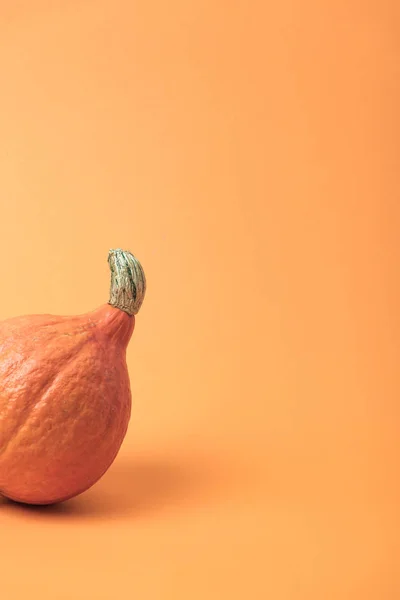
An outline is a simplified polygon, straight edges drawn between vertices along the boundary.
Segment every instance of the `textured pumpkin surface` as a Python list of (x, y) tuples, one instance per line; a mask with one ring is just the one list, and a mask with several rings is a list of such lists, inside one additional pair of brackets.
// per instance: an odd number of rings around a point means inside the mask
[(61, 317), (45, 315), (19, 317), (0, 322), (0, 493), (14, 500), (30, 503), (45, 504), (64, 500), (86, 490), (100, 478), (112, 463), (123, 441), (130, 417), (131, 395), (125, 356), (127, 345), (134, 328), (135, 318), (107, 304), (86, 315), (75, 317)]

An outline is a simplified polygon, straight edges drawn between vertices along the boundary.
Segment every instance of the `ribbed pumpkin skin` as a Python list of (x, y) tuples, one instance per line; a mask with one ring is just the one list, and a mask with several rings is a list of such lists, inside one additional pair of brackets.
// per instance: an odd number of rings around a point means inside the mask
[(0, 493), (13, 500), (33, 504), (49, 504), (68, 499), (88, 489), (106, 472), (116, 456), (126, 433), (131, 411), (131, 395), (126, 360), (126, 348), (134, 328), (135, 318), (107, 304), (93, 312), (75, 317), (61, 317), (46, 315), (36, 315), (15, 318), (0, 322)]

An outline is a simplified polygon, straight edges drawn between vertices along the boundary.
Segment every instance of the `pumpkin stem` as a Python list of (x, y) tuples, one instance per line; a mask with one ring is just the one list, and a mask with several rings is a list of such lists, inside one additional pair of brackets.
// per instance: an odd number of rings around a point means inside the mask
[(111, 249), (108, 255), (108, 262), (110, 266), (111, 274), (111, 280), (109, 304), (131, 315), (137, 314), (142, 304), (146, 290), (146, 281), (144, 272), (140, 263), (130, 252), (119, 249)]

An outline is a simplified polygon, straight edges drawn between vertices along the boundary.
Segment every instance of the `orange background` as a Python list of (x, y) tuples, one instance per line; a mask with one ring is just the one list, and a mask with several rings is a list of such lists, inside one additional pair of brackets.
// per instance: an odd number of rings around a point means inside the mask
[(101, 482), (81, 497), (51, 509), (31, 509), (0, 503), (1, 598), (175, 600), (393, 600), (400, 597), (399, 554), (399, 258), (399, 82), (398, 2), (346, 0), (285, 0), (278, 2), (77, 0), (51, 1), (3, 1), (0, 20), (0, 239), (2, 288), (0, 318), (39, 311), (70, 315), (93, 309), (108, 299), (107, 249), (124, 246), (140, 257), (148, 277), (148, 292), (128, 354), (135, 406), (130, 431), (116, 462)]

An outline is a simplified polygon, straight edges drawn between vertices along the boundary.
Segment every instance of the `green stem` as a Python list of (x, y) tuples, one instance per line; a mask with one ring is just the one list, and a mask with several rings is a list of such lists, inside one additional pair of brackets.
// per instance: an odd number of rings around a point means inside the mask
[(140, 263), (130, 252), (119, 249), (113, 249), (109, 251), (108, 257), (111, 273), (111, 280), (109, 304), (131, 315), (137, 314), (142, 304), (146, 290), (146, 281), (144, 272)]

